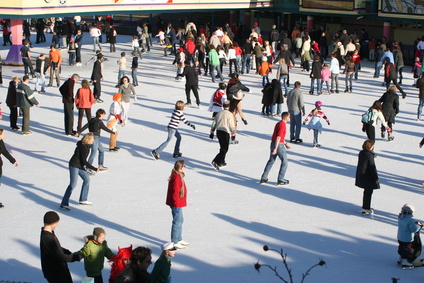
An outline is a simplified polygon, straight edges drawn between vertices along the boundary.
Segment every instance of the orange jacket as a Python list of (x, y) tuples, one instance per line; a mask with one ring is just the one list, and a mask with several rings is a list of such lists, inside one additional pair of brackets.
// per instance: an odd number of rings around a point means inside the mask
[(91, 89), (81, 88), (79, 88), (76, 95), (75, 99), (75, 103), (78, 108), (83, 108), (83, 109), (87, 108), (91, 108), (95, 101), (93, 93)]
[(269, 70), (273, 67), (273, 65), (268, 63), (268, 61), (263, 61), (261, 65), (260, 67), (259, 65), (258, 71), (261, 76), (267, 76), (269, 74)]

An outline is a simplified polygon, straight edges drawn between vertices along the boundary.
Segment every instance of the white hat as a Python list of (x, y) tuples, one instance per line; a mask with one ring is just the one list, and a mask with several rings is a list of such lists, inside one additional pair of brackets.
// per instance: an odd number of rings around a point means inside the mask
[(166, 242), (168, 243), (164, 243), (162, 246), (162, 251), (170, 250), (173, 251), (178, 249), (175, 247), (173, 242)]
[(235, 95), (234, 93), (233, 99), (238, 100), (239, 100), (243, 99), (244, 95), (242, 91), (240, 89)]
[(411, 204), (407, 204), (409, 203), (405, 204), (402, 208), (402, 212), (403, 212), (407, 214), (413, 214), (414, 210), (415, 212), (415, 207)]

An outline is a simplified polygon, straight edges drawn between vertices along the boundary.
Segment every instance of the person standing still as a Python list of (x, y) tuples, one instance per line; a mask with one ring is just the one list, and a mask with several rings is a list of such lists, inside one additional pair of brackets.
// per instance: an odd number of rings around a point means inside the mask
[(184, 180), (185, 175), (184, 170), (185, 167), (184, 160), (179, 160), (175, 162), (175, 163), (170, 176), (168, 180), (168, 187), (166, 203), (171, 209), (173, 219), (171, 231), (171, 240), (176, 248), (183, 249), (190, 244), (182, 239), (182, 231), (183, 217), (182, 208), (187, 206), (187, 189), (186, 184)]
[(28, 85), (30, 80), (29, 76), (25, 75), (22, 80), (22, 83), (18, 85), (17, 92), (17, 107), (21, 108), (23, 113), (22, 124), (22, 135), (29, 135), (33, 133), (29, 130), (30, 120), (30, 108), (35, 105), (40, 108), (40, 105), (34, 96), (37, 92), (32, 90)]
[(29, 44), (30, 46), (30, 42), (29, 40), (25, 40), (24, 42), (24, 46), (20, 49), (20, 54), (22, 58), (22, 61), (24, 65), (24, 69), (25, 75), (31, 75), (34, 79), (35, 75), (31, 60), (31, 54)]
[(48, 87), (49, 85), (49, 87), (53, 85), (53, 81), (54, 77), (56, 77), (57, 87), (59, 87), (60, 83), (60, 69), (62, 60), (62, 56), (59, 50), (53, 45), (50, 46), (49, 59), (50, 75)]
[(304, 141), (300, 137), (301, 128), (302, 120), (302, 116), (305, 116), (305, 111), (303, 99), (303, 95), (300, 89), (301, 85), (300, 81), (296, 81), (294, 85), (294, 89), (289, 92), (287, 96), (287, 103), (288, 111), (290, 114), (290, 142), (301, 143)]
[(103, 103), (103, 99), (102, 101), (100, 97), (101, 95), (101, 80), (103, 80), (104, 79), (102, 73), (102, 63), (103, 55), (99, 54), (97, 55), (97, 59), (94, 63), (93, 68), (91, 79), (94, 85), (94, 89), (93, 89), (95, 100), (96, 98), (96, 103)]
[(287, 124), (291, 116), (289, 112), (283, 112), (281, 116), (281, 121), (276, 124), (274, 130), (271, 142), (270, 149), (271, 153), (268, 161), (266, 165), (260, 181), (261, 184), (268, 182), (268, 175), (278, 155), (281, 161), (281, 165), (279, 171), (277, 182), (277, 186), (285, 185), (289, 184), (289, 180), (285, 179), (285, 174), (287, 169), (288, 163), (287, 155), (286, 151), (291, 148), (285, 140)]
[(74, 120), (74, 88), (75, 84), (81, 77), (77, 74), (73, 74), (59, 89), (62, 96), (62, 102), (64, 105), (64, 118), (65, 134), (69, 136), (71, 135), (75, 135), (76, 131), (73, 130)]

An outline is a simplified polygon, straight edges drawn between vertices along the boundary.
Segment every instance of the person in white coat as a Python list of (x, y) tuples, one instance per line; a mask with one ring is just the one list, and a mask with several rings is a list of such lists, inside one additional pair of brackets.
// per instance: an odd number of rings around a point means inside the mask
[(123, 112), (123, 109), (121, 103), (122, 94), (118, 93), (116, 93), (113, 97), (113, 101), (110, 107), (107, 128), (111, 129), (114, 133), (111, 133), (110, 136), (109, 151), (114, 152), (118, 151), (120, 148), (116, 146), (116, 142), (118, 134), (117, 127), (117, 123), (119, 122), (120, 123), (122, 127), (126, 125), (123, 121), (121, 116)]

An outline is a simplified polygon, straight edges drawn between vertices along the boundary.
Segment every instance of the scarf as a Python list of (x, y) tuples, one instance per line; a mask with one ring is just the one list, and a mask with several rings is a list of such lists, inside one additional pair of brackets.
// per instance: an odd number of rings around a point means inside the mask
[(183, 198), (185, 194), (185, 188), (184, 190), (185, 186), (184, 175), (183, 173), (178, 171), (174, 169), (173, 168), (173, 172), (179, 176), (180, 176), (182, 183), (182, 184), (179, 196), (181, 198)]

